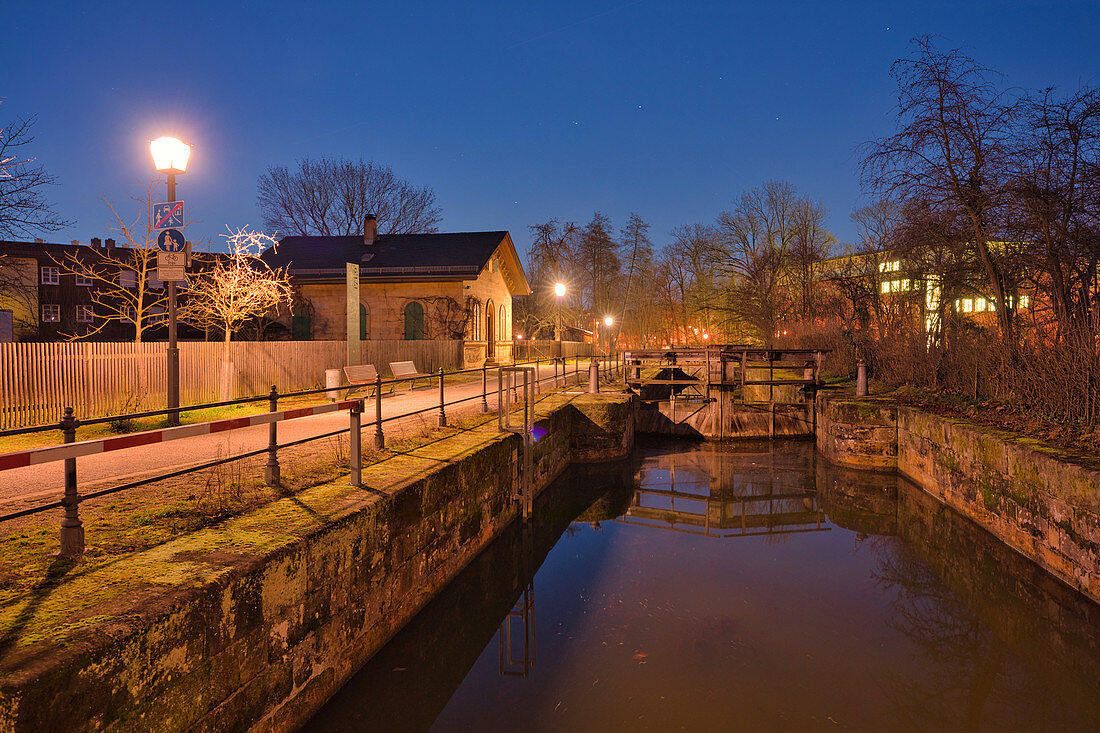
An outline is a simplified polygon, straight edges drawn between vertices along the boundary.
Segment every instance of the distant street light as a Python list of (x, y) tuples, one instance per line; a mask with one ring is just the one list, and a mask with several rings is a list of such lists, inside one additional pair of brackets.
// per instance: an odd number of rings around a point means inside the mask
[[(156, 171), (167, 174), (168, 202), (176, 202), (176, 185), (175, 176), (186, 172), (191, 150), (191, 146), (175, 138), (169, 137), (161, 137), (150, 142), (150, 149)], [(167, 400), (169, 409), (179, 407), (179, 353), (177, 341), (177, 286), (175, 280), (167, 282), (168, 288), (169, 314), (169, 342), (167, 352)], [(169, 412), (168, 423), (172, 425), (179, 425), (179, 412)]]
[(613, 325), (613, 320), (612, 316), (608, 315), (604, 317), (604, 322), (605, 326), (609, 327)]

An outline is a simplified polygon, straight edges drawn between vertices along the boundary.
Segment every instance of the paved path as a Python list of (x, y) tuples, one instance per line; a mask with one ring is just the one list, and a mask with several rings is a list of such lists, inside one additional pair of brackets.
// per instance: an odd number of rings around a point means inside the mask
[[(82, 492), (114, 485), (195, 465), (230, 455), (266, 448), (268, 439), (268, 426), (261, 425), (210, 435), (204, 435), (148, 446), (143, 446), (83, 457), (77, 460), (78, 481)], [(0, 471), (0, 510), (10, 510), (61, 498), (64, 492), (63, 461), (56, 461), (36, 466)], [(349, 413), (343, 411), (281, 422), (277, 428), (281, 444), (349, 427)], [(422, 386), (411, 392), (399, 386), (394, 394), (383, 394), (383, 418), (438, 406), (438, 381), (430, 387)], [(469, 397), (477, 397), (447, 408), (448, 417), (480, 411), (481, 381), (477, 378), (469, 382), (445, 385), (445, 399), (450, 402)], [(424, 425), (436, 426), (438, 410), (431, 410), (419, 416), (411, 416), (384, 423), (384, 431), (387, 436)], [(363, 417), (363, 440), (368, 448), (373, 437), (374, 401), (368, 401)], [(541, 390), (553, 390), (553, 365), (542, 365), (540, 369)], [(489, 409), (495, 411), (497, 384), (495, 373), (490, 372), (487, 388)], [(578, 383), (570, 363), (568, 374), (568, 385)], [(581, 381), (587, 383), (587, 374), (582, 363)], [(317, 450), (328, 450), (322, 440)]]

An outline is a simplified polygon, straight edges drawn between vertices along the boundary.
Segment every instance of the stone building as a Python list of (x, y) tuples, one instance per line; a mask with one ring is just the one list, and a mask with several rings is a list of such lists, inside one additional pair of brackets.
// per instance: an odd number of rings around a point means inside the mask
[(512, 345), (512, 298), (532, 292), (508, 231), (423, 234), (377, 234), (374, 219), (369, 219), (364, 236), (288, 236), (262, 257), (271, 268), (287, 267), (297, 292), (292, 314), (283, 318), (295, 340), (341, 340), (346, 338), (347, 310), (346, 263), (360, 265), (360, 340), (419, 339), (463, 339), (466, 365), (510, 361)]

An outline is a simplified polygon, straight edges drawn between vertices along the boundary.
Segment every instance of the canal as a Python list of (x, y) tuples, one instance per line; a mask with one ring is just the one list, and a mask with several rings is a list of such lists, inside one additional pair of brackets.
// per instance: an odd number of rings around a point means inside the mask
[(830, 467), (803, 442), (740, 444), (642, 442), (632, 460), (617, 466), (573, 468), (542, 495), (530, 526), (513, 525), (331, 699), (306, 727), (318, 731), (759, 730), (1093, 730), (1100, 729), (1100, 608), (902, 479)]

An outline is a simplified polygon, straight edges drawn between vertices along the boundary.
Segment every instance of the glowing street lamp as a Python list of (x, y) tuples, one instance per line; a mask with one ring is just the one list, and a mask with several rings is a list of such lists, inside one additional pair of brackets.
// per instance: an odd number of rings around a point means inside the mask
[(559, 343), (563, 340), (561, 332), (561, 316), (562, 298), (566, 292), (566, 286), (560, 282), (556, 282), (554, 286), (554, 292), (557, 299), (557, 326), (556, 333)]
[[(175, 138), (166, 136), (150, 141), (150, 150), (156, 171), (167, 174), (168, 202), (176, 202), (176, 175), (185, 173), (191, 152), (191, 146)], [(179, 407), (179, 354), (177, 340), (176, 283), (173, 279), (168, 283), (169, 327), (169, 342), (167, 352), (167, 400), (169, 409)], [(168, 424), (179, 425), (179, 412), (171, 412), (168, 416)]]

